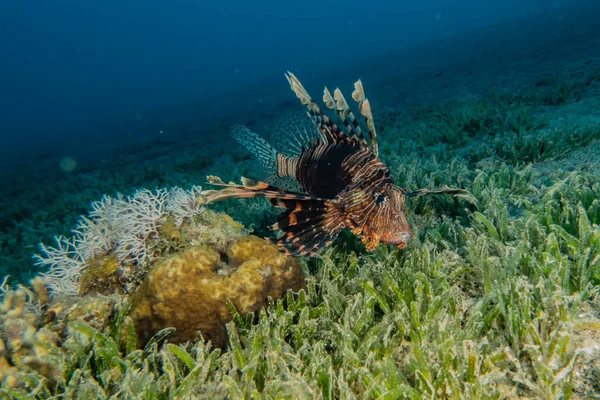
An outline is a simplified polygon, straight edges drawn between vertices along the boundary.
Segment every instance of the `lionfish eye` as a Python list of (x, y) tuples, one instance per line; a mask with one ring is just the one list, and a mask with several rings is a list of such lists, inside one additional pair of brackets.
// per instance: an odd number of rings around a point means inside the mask
[(375, 195), (375, 202), (378, 204), (380, 204), (385, 201), (385, 195), (381, 193)]

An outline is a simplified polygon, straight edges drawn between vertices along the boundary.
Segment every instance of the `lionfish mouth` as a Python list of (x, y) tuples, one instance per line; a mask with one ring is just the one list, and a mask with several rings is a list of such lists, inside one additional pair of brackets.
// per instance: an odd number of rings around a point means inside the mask
[(397, 248), (402, 249), (406, 247), (408, 243), (409, 240), (415, 236), (410, 232), (401, 232), (401, 233), (397, 235), (397, 236), (393, 242), (397, 247)]

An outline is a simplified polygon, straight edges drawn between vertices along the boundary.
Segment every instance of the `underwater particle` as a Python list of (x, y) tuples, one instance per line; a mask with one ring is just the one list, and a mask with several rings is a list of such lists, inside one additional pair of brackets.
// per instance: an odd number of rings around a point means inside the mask
[(435, 14), (435, 18), (437, 21), (441, 20), (442, 17), (440, 12), (438, 12)]
[(133, 296), (130, 316), (134, 320), (140, 342), (144, 344), (158, 331), (167, 327), (175, 327), (176, 331), (169, 337), (169, 341), (179, 343), (196, 339), (197, 331), (201, 331), (204, 337), (218, 347), (225, 347), (228, 341), (225, 324), (233, 319), (225, 301), (228, 297), (241, 315), (260, 310), (269, 296), (275, 299), (281, 298), (288, 289), (296, 291), (304, 287), (305, 281), (301, 266), (297, 259), (280, 253), (275, 246), (255, 236), (241, 236), (228, 247), (226, 255), (205, 246), (194, 246), (156, 262), (140, 288)]
[(77, 163), (73, 158), (66, 156), (60, 159), (60, 168), (65, 172), (72, 172), (76, 169), (77, 165)]

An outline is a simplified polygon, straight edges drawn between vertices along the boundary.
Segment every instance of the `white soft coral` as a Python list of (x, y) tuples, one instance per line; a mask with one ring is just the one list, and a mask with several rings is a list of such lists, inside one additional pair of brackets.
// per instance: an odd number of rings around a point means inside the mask
[(200, 186), (193, 186), (190, 190), (186, 190), (176, 187), (170, 190), (166, 206), (167, 211), (173, 215), (176, 225), (180, 225), (183, 221), (201, 213), (203, 208), (201, 205), (202, 189)]
[(87, 217), (82, 216), (75, 229), (71, 238), (56, 237), (56, 247), (40, 244), (41, 254), (35, 255), (36, 264), (49, 270), (44, 274), (51, 292), (69, 295), (77, 295), (81, 276), (87, 265), (86, 261), (113, 251), (120, 263), (134, 263), (141, 268), (146, 266), (154, 260), (156, 256), (151, 245), (159, 236), (159, 226), (171, 214), (175, 219), (176, 224), (180, 225), (184, 220), (202, 212), (199, 200), (202, 195), (202, 188), (197, 186), (187, 191), (180, 188), (150, 190), (142, 189), (127, 197), (119, 196), (115, 198), (106, 195), (99, 201), (94, 202)]
[(157, 190), (154, 192), (144, 189), (125, 199), (119, 198), (114, 201), (113, 210), (111, 214), (114, 230), (119, 234), (115, 249), (118, 261), (133, 260), (139, 265), (147, 265), (155, 258), (148, 243), (159, 236), (158, 230), (159, 222), (167, 216), (166, 205), (169, 191), (164, 189)]
[(68, 295), (76, 295), (78, 292), (78, 283), (85, 266), (85, 260), (82, 254), (78, 249), (75, 238), (55, 237), (56, 247), (48, 246), (40, 243), (40, 248), (42, 255), (34, 255), (37, 265), (48, 268), (48, 272), (42, 274), (46, 279), (49, 290), (53, 293), (58, 293)]

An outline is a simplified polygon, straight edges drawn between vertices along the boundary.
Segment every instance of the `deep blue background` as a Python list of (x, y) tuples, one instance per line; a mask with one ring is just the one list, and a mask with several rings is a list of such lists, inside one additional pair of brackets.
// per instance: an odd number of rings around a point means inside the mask
[(560, 10), (561, 2), (540, 0), (458, 0), (381, 1), (321, 0), (292, 1), (118, 0), (93, 1), (77, 0), (1, 0), (0, 6), (0, 146), (4, 149), (62, 134), (78, 125), (81, 136), (87, 133), (86, 124), (117, 114), (136, 114), (148, 109), (209, 99), (215, 95), (289, 69), (298, 72), (329, 68), (390, 50), (452, 34), (458, 31), (546, 10)]

